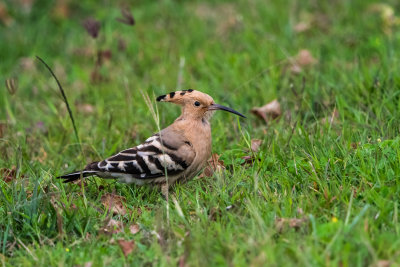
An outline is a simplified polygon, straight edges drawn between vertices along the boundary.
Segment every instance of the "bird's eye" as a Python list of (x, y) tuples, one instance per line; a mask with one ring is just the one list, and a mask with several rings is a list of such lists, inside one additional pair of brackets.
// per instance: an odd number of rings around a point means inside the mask
[(197, 107), (201, 105), (199, 101), (195, 101), (194, 103), (195, 107), (196, 105)]

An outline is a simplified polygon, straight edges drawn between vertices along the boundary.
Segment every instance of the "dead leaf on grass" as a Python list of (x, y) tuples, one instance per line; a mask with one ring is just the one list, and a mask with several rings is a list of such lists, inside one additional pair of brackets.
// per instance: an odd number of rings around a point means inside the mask
[(306, 217), (302, 217), (304, 218), (277, 218), (275, 221), (275, 226), (278, 232), (282, 232), (287, 229), (289, 228), (293, 228), (297, 230), (298, 230), (302, 227), (305, 226), (308, 221), (308, 218)]
[(120, 247), (125, 257), (126, 257), (131, 253), (132, 253), (135, 247), (135, 242), (133, 240), (131, 241), (124, 240), (120, 239), (121, 240), (117, 240), (118, 244)]
[(119, 233), (123, 231), (123, 225), (121, 221), (113, 220), (115, 219), (110, 219), (103, 228), (100, 229), (100, 232), (104, 234), (115, 234)]
[(126, 210), (124, 204), (126, 199), (123, 197), (115, 194), (109, 193), (105, 193), (101, 198), (101, 202), (104, 206), (107, 209), (111, 211), (115, 216), (115, 214), (124, 215), (126, 214)]
[(22, 69), (28, 71), (32, 71), (36, 70), (36, 67), (34, 59), (30, 57), (22, 57), (24, 58), (20, 58), (19, 63)]
[(298, 23), (297, 23), (293, 28), (295, 32), (299, 33), (304, 32), (310, 29), (310, 23), (302, 21)]
[(318, 61), (313, 57), (310, 51), (306, 49), (303, 49), (298, 52), (298, 54), (293, 58), (291, 58), (291, 65), (290, 70), (294, 73), (301, 73), (304, 68), (313, 66), (313, 65), (317, 64)]
[(94, 111), (94, 106), (90, 104), (86, 103), (76, 103), (75, 105), (78, 111), (85, 114), (92, 114)]
[(256, 139), (252, 139), (251, 142), (251, 150), (254, 152), (258, 152), (259, 149), (262, 143), (262, 140)]
[(251, 151), (253, 152), (252, 155), (248, 155), (240, 158), (244, 160), (244, 162), (240, 164), (243, 166), (246, 165), (253, 164), (256, 159), (256, 158), (254, 155), (254, 153), (258, 152), (262, 144), (262, 140), (256, 139), (252, 139), (251, 142)]
[(132, 224), (129, 228), (131, 234), (133, 235), (139, 232), (140, 230), (140, 229), (139, 225), (135, 224)]
[(261, 107), (257, 107), (252, 109), (251, 112), (256, 115), (267, 123), (271, 120), (273, 120), (279, 117), (282, 113), (280, 104), (277, 99), (274, 100)]
[(209, 177), (213, 177), (211, 176), (215, 173), (213, 172), (221, 172), (225, 169), (224, 162), (221, 160), (219, 160), (220, 156), (218, 154), (214, 153), (211, 158), (207, 161), (207, 165), (202, 174), (198, 176), (200, 177), (198, 178)]
[(302, 12), (301, 11), (297, 24), (294, 25), (293, 30), (297, 33), (301, 33), (316, 28), (326, 32), (327, 30), (328, 32), (331, 23), (329, 18), (326, 14), (317, 12), (316, 13)]
[[(388, 260), (378, 260), (376, 264), (376, 267), (388, 267), (392, 266), (392, 262)], [(372, 266), (374, 266), (373, 264)]]
[[(10, 182), (16, 179), (17, 177), (17, 173), (16, 168), (14, 165), (11, 169), (5, 168), (1, 168), (0, 171), (0, 179), (1, 179), (6, 182)], [(21, 175), (21, 178), (25, 178), (25, 176), (23, 175)]]

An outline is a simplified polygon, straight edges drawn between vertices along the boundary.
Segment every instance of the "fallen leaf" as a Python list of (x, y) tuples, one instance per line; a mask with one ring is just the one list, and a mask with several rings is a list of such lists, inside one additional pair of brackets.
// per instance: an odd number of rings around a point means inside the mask
[(113, 220), (115, 219), (110, 219), (103, 228), (100, 229), (100, 232), (106, 234), (116, 234), (122, 232), (123, 228), (123, 225), (121, 221)]
[(294, 27), (294, 31), (298, 33), (304, 32), (310, 29), (310, 23), (304, 22), (301, 22), (297, 23)]
[(249, 164), (253, 164), (254, 160), (255, 162), (255, 158), (252, 154), (250, 157), (250, 155), (248, 156), (244, 156), (240, 158), (244, 160), (244, 162), (240, 164), (243, 165), (241, 166)]
[(90, 104), (86, 103), (79, 103), (75, 104), (76, 107), (79, 112), (86, 114), (90, 114), (94, 112), (94, 106)]
[(24, 58), (20, 58), (19, 63), (22, 69), (28, 71), (34, 71), (35, 69), (35, 62), (33, 58), (27, 57), (22, 57)]
[(292, 66), (291, 64), (290, 70), (294, 73), (299, 73), (306, 67), (312, 66), (316, 64), (318, 61), (314, 58), (309, 50), (303, 49), (299, 51), (297, 55), (293, 58), (291, 60)]
[(135, 242), (133, 240), (131, 241), (124, 240), (120, 239), (121, 240), (117, 240), (118, 244), (120, 247), (125, 257), (126, 257), (134, 250), (135, 246)]
[(251, 149), (253, 152), (257, 152), (259, 149), (262, 143), (262, 140), (256, 139), (252, 139), (251, 142)]
[(198, 176), (200, 177), (198, 178), (209, 177), (213, 177), (211, 176), (215, 173), (213, 172), (221, 172), (225, 169), (224, 162), (221, 160), (219, 160), (220, 156), (218, 154), (214, 153), (211, 158), (207, 161), (207, 165), (202, 174)]
[(126, 214), (126, 210), (124, 204), (126, 199), (123, 197), (115, 194), (107, 193), (101, 197), (101, 202), (104, 206), (107, 209), (113, 212), (113, 214), (125, 215)]
[(139, 225), (135, 224), (132, 224), (129, 228), (131, 234), (133, 235), (139, 232), (140, 230), (140, 229)]
[[(10, 182), (16, 179), (17, 177), (16, 167), (14, 165), (11, 169), (5, 168), (1, 168), (0, 171), (0, 179), (1, 179), (6, 182)], [(21, 178), (25, 178), (25, 176), (23, 175), (21, 175)]]
[(375, 265), (378, 267), (390, 267), (392, 265), (391, 261), (387, 260), (378, 260), (377, 264)]
[(263, 120), (268, 123), (271, 120), (273, 120), (277, 118), (282, 114), (281, 112), (281, 108), (280, 104), (277, 99), (274, 100), (261, 107), (255, 108), (252, 109), (251, 112), (256, 115)]
[(305, 226), (308, 221), (308, 218), (306, 217), (302, 217), (304, 218), (277, 218), (275, 221), (275, 226), (278, 232), (283, 232), (287, 227), (297, 229), (295, 230), (299, 230), (301, 227)]
[(93, 264), (90, 260), (88, 263), (87, 261), (84, 265), (84, 267), (92, 267)]

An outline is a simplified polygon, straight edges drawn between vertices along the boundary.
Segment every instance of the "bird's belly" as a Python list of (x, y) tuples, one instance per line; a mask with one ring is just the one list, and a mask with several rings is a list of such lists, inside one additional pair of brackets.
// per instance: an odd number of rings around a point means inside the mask
[[(157, 184), (166, 183), (166, 178), (165, 176), (151, 179), (152, 178), (143, 179), (145, 178), (137, 178), (132, 176), (131, 174), (105, 172), (97, 175), (101, 177), (107, 179), (117, 179), (119, 183), (131, 184), (135, 184), (141, 186), (141, 185), (150, 184)], [(173, 184), (176, 180), (178, 180), (180, 176), (169, 176), (168, 178), (168, 182), (169, 184)]]

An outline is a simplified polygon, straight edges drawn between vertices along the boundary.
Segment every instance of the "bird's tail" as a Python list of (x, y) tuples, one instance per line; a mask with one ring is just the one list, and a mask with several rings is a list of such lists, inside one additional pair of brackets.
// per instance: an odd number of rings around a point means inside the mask
[(64, 179), (64, 181), (62, 182), (67, 183), (72, 182), (85, 177), (96, 175), (97, 171), (89, 170), (81, 170), (83, 171), (78, 171), (67, 174), (57, 177), (57, 179)]

